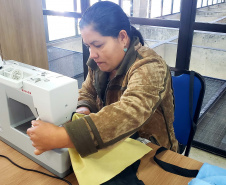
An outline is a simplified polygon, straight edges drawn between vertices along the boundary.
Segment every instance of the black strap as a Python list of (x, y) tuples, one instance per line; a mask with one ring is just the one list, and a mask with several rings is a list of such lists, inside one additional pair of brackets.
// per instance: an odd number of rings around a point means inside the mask
[[(197, 126), (194, 121), (193, 108), (193, 103), (194, 83), (195, 73), (194, 71), (190, 71), (190, 75), (189, 90), (189, 111), (191, 122), (191, 127), (190, 134), (188, 140), (188, 141), (192, 141), (195, 133), (196, 131)], [(186, 150), (185, 153), (186, 157), (187, 155), (188, 157), (190, 150)], [(188, 148), (192, 147), (191, 146), (191, 142), (188, 142), (187, 145)]]
[(194, 132), (196, 129), (196, 125), (193, 120), (193, 99), (194, 83), (194, 79), (195, 73), (196, 72), (192, 71), (190, 73), (190, 78), (189, 93), (189, 108), (190, 116), (192, 123), (192, 128)]
[(168, 149), (165, 149), (167, 148), (161, 147), (156, 151), (156, 153), (154, 157), (154, 161), (162, 168), (166, 171), (171, 173), (175, 173), (174, 174), (186, 177), (196, 177), (199, 171), (200, 170), (192, 170), (173, 165), (174, 164), (167, 163), (163, 161), (158, 159), (156, 156), (160, 153)]

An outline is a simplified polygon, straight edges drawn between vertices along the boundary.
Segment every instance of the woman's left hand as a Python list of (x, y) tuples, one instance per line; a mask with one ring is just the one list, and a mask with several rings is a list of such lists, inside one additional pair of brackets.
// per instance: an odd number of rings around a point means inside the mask
[(30, 138), (32, 142), (32, 144), (35, 148), (35, 152), (34, 150), (35, 155), (39, 155), (46, 151), (57, 148), (65, 148), (72, 144), (68, 134), (67, 133), (64, 127), (59, 127), (53, 124), (39, 120), (34, 120), (30, 123), (32, 123), (32, 127), (28, 129), (27, 128), (27, 133)]

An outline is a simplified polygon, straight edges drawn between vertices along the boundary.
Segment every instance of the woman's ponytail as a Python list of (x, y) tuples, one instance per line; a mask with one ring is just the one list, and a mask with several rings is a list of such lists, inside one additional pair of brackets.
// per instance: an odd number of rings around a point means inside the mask
[(130, 28), (131, 35), (131, 39), (133, 36), (137, 36), (139, 39), (141, 44), (144, 45), (144, 41), (143, 37), (140, 32), (141, 31), (138, 31), (135, 27), (131, 25), (131, 30)]

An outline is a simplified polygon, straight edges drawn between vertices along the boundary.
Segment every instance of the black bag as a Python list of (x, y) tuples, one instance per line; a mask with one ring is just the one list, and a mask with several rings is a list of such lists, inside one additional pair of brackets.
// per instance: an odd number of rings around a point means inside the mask
[(139, 159), (138, 161), (137, 161), (128, 167), (116, 176), (108, 181), (102, 184), (103, 185), (144, 185), (144, 183), (140, 180), (138, 179), (136, 175), (138, 167), (139, 167), (140, 161)]

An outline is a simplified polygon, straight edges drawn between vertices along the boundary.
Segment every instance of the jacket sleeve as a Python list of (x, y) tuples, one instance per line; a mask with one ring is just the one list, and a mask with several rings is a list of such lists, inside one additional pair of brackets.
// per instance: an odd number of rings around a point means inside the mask
[(85, 81), (83, 82), (82, 87), (79, 91), (79, 95), (77, 108), (78, 107), (83, 107), (81, 106), (88, 107), (92, 113), (93, 111), (94, 113), (98, 111), (97, 109), (96, 102), (96, 97), (97, 95), (94, 87), (92, 81), (93, 83), (92, 77), (93, 79), (93, 73), (91, 69), (89, 67), (88, 72), (88, 74)]

